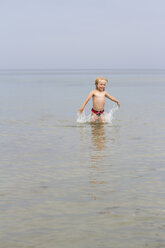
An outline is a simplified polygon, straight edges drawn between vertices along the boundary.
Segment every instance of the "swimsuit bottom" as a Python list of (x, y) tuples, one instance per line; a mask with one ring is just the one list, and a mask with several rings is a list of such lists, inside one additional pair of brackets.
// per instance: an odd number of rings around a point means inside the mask
[(91, 111), (97, 115), (98, 116), (99, 116), (104, 113), (104, 110), (100, 111), (97, 111), (92, 108)]

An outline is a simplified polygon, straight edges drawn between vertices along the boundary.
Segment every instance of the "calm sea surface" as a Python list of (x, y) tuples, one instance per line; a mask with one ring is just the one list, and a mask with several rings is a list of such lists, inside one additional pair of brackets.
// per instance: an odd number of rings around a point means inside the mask
[[(0, 71), (0, 248), (124, 248), (156, 248), (165, 247), (165, 112), (165, 71), (126, 71), (114, 70), (32, 71)], [(121, 109), (115, 112), (113, 121), (104, 125), (84, 123), (76, 123), (77, 112), (90, 90), (94, 89), (94, 81), (96, 77), (101, 75), (109, 79), (106, 89), (110, 94), (121, 101)], [(115, 104), (107, 99), (105, 109), (107, 113)], [(90, 114), (91, 100), (87, 105), (85, 110), (86, 114)]]

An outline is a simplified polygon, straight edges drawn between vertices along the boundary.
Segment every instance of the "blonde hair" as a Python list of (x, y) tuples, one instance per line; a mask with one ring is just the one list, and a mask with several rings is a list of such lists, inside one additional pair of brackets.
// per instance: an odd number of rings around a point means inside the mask
[(96, 88), (100, 80), (105, 80), (107, 84), (108, 80), (108, 79), (104, 77), (97, 77), (95, 81)]

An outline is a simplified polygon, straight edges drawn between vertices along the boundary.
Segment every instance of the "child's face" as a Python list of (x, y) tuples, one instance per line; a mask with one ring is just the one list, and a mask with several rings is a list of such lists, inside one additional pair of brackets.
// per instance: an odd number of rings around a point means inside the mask
[(106, 81), (104, 80), (99, 80), (98, 84), (97, 85), (97, 90), (102, 91), (104, 91), (106, 86)]

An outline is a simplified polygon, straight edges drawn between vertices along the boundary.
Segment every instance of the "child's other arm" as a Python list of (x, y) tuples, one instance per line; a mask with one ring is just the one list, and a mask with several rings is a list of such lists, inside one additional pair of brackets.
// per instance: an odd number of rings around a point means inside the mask
[(111, 100), (117, 103), (119, 108), (120, 108), (120, 103), (117, 99), (112, 96), (111, 96), (106, 92), (105, 91), (105, 96)]
[(82, 113), (86, 105), (91, 98), (94, 94), (94, 91), (92, 90), (87, 97), (83, 103), (81, 107), (78, 111), (80, 113)]

